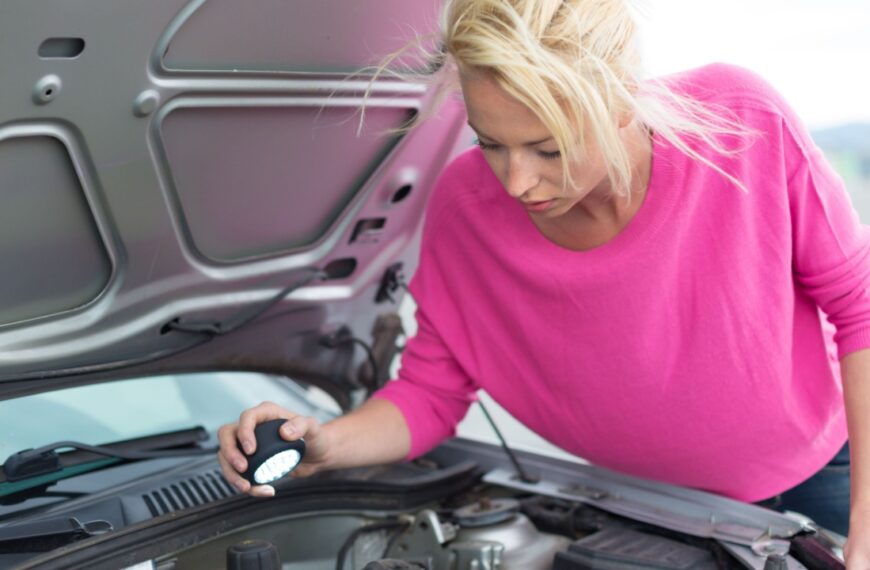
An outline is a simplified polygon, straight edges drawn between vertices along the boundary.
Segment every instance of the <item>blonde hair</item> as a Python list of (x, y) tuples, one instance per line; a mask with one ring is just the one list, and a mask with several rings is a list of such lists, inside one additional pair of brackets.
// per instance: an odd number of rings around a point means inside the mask
[[(565, 185), (572, 184), (570, 164), (582, 160), (590, 136), (604, 159), (612, 186), (616, 194), (628, 195), (633, 176), (631, 159), (620, 136), (620, 125), (633, 116), (647, 132), (655, 132), (690, 157), (711, 167), (743, 189), (742, 183), (694, 149), (695, 143), (703, 143), (722, 155), (740, 151), (722, 144), (721, 134), (743, 138), (752, 133), (722, 110), (678, 94), (659, 81), (640, 81), (640, 59), (637, 46), (635, 22), (625, 0), (446, 0), (442, 13), (440, 51), (427, 55), (438, 71), (429, 77), (438, 85), (437, 101), (457, 88), (457, 73), (482, 74), (492, 78), (504, 91), (528, 107), (550, 132), (560, 149)], [(424, 42), (420, 40), (386, 59), (376, 71), (375, 79), (411, 47), (420, 47)]]

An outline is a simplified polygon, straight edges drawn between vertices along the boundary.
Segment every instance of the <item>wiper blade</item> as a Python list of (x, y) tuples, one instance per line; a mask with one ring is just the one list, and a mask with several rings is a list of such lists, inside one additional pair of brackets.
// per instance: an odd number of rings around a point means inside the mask
[[(214, 454), (218, 448), (202, 448), (198, 444), (208, 438), (208, 433), (203, 427), (198, 427), (96, 446), (73, 441), (61, 441), (34, 449), (23, 450), (9, 456), (0, 469), (0, 497), (30, 488), (54, 483), (59, 480), (126, 461), (197, 455)], [(58, 450), (72, 447), (73, 451), (58, 453)]]

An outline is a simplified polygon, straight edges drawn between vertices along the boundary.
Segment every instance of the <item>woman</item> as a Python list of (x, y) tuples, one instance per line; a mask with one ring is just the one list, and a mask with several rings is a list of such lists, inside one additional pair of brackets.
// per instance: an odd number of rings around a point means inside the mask
[[(273, 493), (270, 487), (252, 489), (237, 474), (246, 467), (235, 438), (252, 451), (254, 425), (267, 419), (288, 418), (282, 433), (288, 440), (305, 436), (309, 452), (296, 474), (417, 457), (451, 434), (480, 387), (528, 426), (561, 447), (605, 467), (754, 502), (765, 501), (790, 509), (790, 497), (813, 492), (832, 458), (846, 456), (847, 418), (852, 462), (851, 515), (847, 480), (840, 478), (841, 490), (800, 505), (800, 510), (850, 536), (847, 555), (849, 569), (870, 567), (870, 346), (870, 237), (857, 221), (839, 178), (830, 169), (787, 104), (761, 78), (733, 66), (711, 65), (657, 81), (639, 82), (632, 20), (621, 0), (452, 0), (444, 11), (442, 38), (448, 57), (443, 72), (455, 71), (479, 146), (457, 158), (442, 175), (429, 204), (419, 267), (410, 287), (418, 303), (418, 335), (407, 344), (399, 377), (352, 414), (323, 425), (267, 403), (245, 412), (238, 423), (222, 427), (220, 460), (228, 481), (258, 497)], [(820, 308), (837, 330), (826, 335)]]

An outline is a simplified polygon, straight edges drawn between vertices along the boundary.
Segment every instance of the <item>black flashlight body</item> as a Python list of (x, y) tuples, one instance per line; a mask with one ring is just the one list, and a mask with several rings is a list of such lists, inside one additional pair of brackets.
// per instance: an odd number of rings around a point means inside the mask
[[(279, 434), (280, 427), (288, 420), (282, 419), (277, 419), (261, 423), (255, 427), (254, 431), (256, 442), (256, 451), (250, 455), (245, 454), (249, 466), (242, 476), (254, 485), (268, 484), (288, 474), (301, 462), (305, 452), (305, 443), (303, 439), (292, 441), (286, 441)], [(280, 475), (268, 480), (257, 480), (256, 476), (257, 470), (267, 462), (281, 456), (281, 454), (289, 451), (294, 451), (298, 453), (298, 461)], [(238, 449), (243, 449), (240, 444)]]

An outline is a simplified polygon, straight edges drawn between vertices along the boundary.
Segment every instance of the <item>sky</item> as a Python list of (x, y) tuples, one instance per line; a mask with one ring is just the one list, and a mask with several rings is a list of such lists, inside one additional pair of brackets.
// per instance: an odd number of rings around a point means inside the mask
[(641, 45), (647, 76), (657, 76), (717, 61), (739, 64), (760, 73), (782, 93), (810, 128), (823, 128), (850, 122), (870, 122), (870, 0), (730, 0), (726, 2), (705, 0), (628, 0), (638, 14)]

